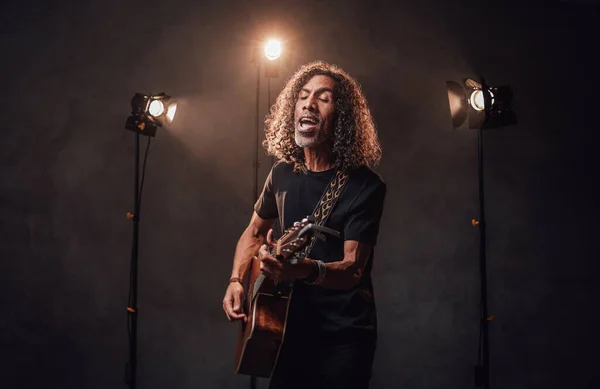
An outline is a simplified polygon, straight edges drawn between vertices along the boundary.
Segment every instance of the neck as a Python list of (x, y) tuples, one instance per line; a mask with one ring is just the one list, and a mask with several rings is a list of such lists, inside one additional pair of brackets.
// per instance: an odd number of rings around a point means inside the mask
[(333, 168), (334, 164), (332, 160), (331, 151), (329, 147), (325, 144), (321, 144), (320, 147), (312, 148), (305, 147), (304, 149), (305, 165), (308, 170), (315, 172), (319, 172), (327, 170)]

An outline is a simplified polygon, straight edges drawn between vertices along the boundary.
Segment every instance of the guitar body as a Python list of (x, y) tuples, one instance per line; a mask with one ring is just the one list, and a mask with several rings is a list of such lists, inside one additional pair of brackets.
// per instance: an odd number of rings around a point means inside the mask
[(248, 319), (246, 323), (242, 322), (236, 352), (235, 368), (236, 373), (266, 378), (270, 378), (278, 357), (280, 348), (283, 341), (289, 304), (291, 300), (291, 286), (276, 285), (272, 280), (263, 276), (260, 271), (260, 261), (255, 257), (252, 261), (249, 280), (249, 288), (245, 301), (245, 309)]
[[(288, 282), (276, 283), (264, 275), (260, 269), (260, 262), (255, 256), (251, 263), (248, 287), (244, 302), (244, 309), (248, 319), (246, 323), (241, 323), (236, 352), (235, 365), (236, 373), (265, 378), (270, 378), (277, 361), (281, 345), (283, 344), (289, 305), (292, 297), (292, 284)], [(294, 223), (275, 244), (271, 254), (280, 261), (295, 261), (294, 256), (307, 245), (316, 233), (325, 233), (339, 237), (339, 232), (313, 224), (308, 217), (299, 222)]]

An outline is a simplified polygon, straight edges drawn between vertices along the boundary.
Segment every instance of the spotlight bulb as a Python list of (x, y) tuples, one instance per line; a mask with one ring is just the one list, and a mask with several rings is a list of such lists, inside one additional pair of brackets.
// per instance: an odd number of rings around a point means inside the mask
[[(481, 111), (485, 109), (485, 107), (484, 95), (482, 91), (483, 90), (478, 89), (474, 91), (473, 91), (470, 97), (469, 101), (474, 110)], [(494, 96), (492, 92), (490, 90), (491, 104), (492, 106), (494, 103)]]
[(272, 40), (274, 39), (270, 40), (265, 44), (264, 51), (265, 56), (270, 60), (274, 60), (280, 57), (281, 56), (282, 48), (281, 42), (278, 40)]
[(163, 114), (164, 110), (164, 104), (159, 100), (153, 100), (150, 104), (148, 111), (151, 116), (157, 117)]

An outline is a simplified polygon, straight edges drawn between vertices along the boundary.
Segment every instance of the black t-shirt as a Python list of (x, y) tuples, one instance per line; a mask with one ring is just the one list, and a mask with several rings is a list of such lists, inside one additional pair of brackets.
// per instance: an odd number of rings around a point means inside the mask
[[(373, 249), (359, 283), (349, 290), (334, 290), (308, 284), (298, 280), (295, 284), (289, 312), (287, 332), (297, 327), (309, 328), (326, 332), (350, 329), (376, 329), (376, 315), (371, 276), (371, 271), (373, 260)], [(386, 186), (379, 175), (368, 167), (360, 167), (349, 172), (349, 179), (325, 225), (340, 232), (341, 238), (327, 237), (325, 241), (318, 239), (307, 257), (314, 259), (319, 259), (326, 263), (343, 260), (344, 254), (343, 248), (345, 240), (353, 240), (375, 245), (376, 243), (386, 190)], [(311, 214), (334, 174), (335, 169), (319, 172), (294, 172), (292, 163), (278, 162), (272, 169), (265, 183), (263, 191), (254, 208), (258, 215), (264, 219), (278, 219), (281, 227), (286, 229)]]

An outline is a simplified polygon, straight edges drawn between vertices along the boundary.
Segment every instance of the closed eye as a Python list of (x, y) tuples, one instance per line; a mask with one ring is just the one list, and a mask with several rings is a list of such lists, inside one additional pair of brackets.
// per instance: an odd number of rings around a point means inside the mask
[(328, 91), (324, 91), (318, 95), (319, 99), (320, 100), (324, 102), (329, 102), (331, 97), (331, 93)]

